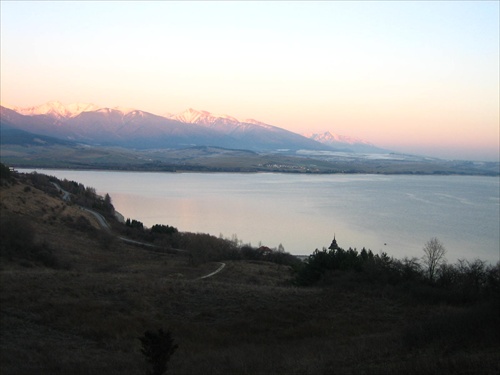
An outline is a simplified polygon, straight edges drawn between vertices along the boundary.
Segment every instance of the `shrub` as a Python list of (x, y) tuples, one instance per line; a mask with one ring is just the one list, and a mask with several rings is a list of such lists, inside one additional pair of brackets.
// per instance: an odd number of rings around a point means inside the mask
[(45, 243), (39, 244), (35, 243), (35, 231), (30, 221), (24, 217), (16, 215), (2, 215), (0, 218), (0, 255), (7, 257), (7, 259), (12, 260), (16, 258), (22, 260), (21, 264), (30, 265), (29, 261), (43, 264), (45, 266), (53, 268), (59, 268), (60, 266), (58, 259), (54, 255), (49, 246)]
[(26, 255), (34, 246), (34, 240), (35, 232), (33, 227), (29, 221), (25, 218), (17, 215), (2, 215), (0, 218), (0, 253), (11, 258), (14, 256)]
[(150, 232), (152, 233), (165, 234), (170, 235), (168, 234), (173, 234), (178, 233), (178, 229), (172, 226), (159, 224), (156, 224), (151, 227)]
[(156, 332), (146, 331), (143, 337), (139, 338), (142, 344), (141, 352), (145, 355), (147, 362), (149, 362), (152, 369), (146, 372), (149, 375), (161, 375), (166, 373), (168, 362), (173, 353), (177, 350), (178, 346), (175, 344), (170, 331), (164, 332), (162, 328)]
[(2, 181), (11, 179), (12, 175), (11, 171), (10, 171), (9, 167), (2, 163), (0, 163), (0, 180)]
[(52, 249), (45, 243), (39, 244), (41, 245), (36, 245), (32, 248), (30, 253), (30, 257), (33, 261), (38, 262), (42, 264), (47, 267), (54, 268), (62, 268), (58, 258), (54, 255)]
[(140, 230), (140, 231), (144, 230), (144, 226), (142, 222), (139, 221), (134, 219), (130, 220), (130, 218), (129, 217), (126, 221), (126, 226), (131, 228)]

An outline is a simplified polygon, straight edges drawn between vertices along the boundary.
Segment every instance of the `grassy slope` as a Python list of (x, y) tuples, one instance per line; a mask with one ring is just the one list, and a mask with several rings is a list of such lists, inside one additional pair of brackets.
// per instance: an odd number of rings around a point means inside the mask
[(169, 374), (233, 374), (280, 373), (284, 374), (435, 373), (494, 373), (498, 368), (498, 347), (479, 345), (457, 350), (432, 344), (411, 349), (406, 346), (408, 328), (419, 328), (411, 322), (451, 310), (459, 312), (460, 307), (438, 307), (415, 303), (391, 288), (362, 285), (340, 276), (336, 286), (327, 288), (300, 288), (289, 286), (290, 272), (286, 267), (264, 262), (228, 261), (224, 270), (213, 278), (197, 279), (219, 267), (215, 262), (194, 267), (181, 255), (154, 253), (144, 248), (132, 246), (103, 236), (89, 215), (91, 225), (82, 230), (69, 224), (85, 213), (34, 188), (27, 189), (22, 185), (1, 186), (1, 214), (19, 213), (33, 222), (37, 241), (46, 243), (58, 260), (58, 267), (50, 268), (22, 259), (1, 259), (0, 278), (1, 285), (0, 306), (0, 369), (2, 374), (101, 374), (145, 374), (145, 366), (138, 338), (146, 329), (169, 328), (179, 348), (171, 359)]

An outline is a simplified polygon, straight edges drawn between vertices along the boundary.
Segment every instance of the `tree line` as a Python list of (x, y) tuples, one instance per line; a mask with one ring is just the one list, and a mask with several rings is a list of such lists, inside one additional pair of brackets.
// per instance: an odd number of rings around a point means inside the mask
[(293, 255), (285, 251), (284, 247), (280, 244), (277, 248), (271, 248), (264, 246), (255, 247), (250, 244), (243, 244), (235, 234), (230, 238), (225, 238), (221, 235), (217, 236), (205, 233), (200, 233), (182, 232), (173, 226), (161, 224), (155, 224), (150, 228), (146, 227), (141, 221), (134, 219), (127, 218), (124, 224), (115, 228), (129, 238), (142, 242), (148, 242), (166, 250), (171, 249), (180, 249), (185, 251), (189, 254), (190, 264), (201, 264), (206, 262), (228, 260), (249, 260), (264, 261), (291, 266), (299, 264), (301, 261)]
[[(495, 265), (491, 265), (484, 261), (477, 259), (471, 260), (459, 259), (456, 264), (450, 264), (445, 260), (446, 250), (440, 239), (432, 238), (423, 246), (423, 254), (421, 258), (416, 257), (399, 259), (390, 256), (386, 253), (375, 254), (370, 250), (363, 249), (359, 252), (355, 249), (350, 248), (345, 250), (337, 246), (331, 246), (327, 249), (315, 250), (300, 266), (295, 269), (295, 284), (302, 286), (327, 285), (335, 282), (335, 276), (343, 275), (350, 273), (355, 280), (394, 285), (405, 285), (408, 290), (422, 290), (423, 286), (446, 292), (439, 294), (457, 302), (470, 302), (484, 296), (500, 296), (500, 261)], [(436, 296), (440, 293), (430, 293)]]

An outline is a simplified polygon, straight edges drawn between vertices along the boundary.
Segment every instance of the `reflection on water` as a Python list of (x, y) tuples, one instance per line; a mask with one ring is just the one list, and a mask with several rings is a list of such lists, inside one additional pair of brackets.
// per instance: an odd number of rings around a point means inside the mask
[(448, 249), (448, 260), (454, 261), (458, 258), (478, 258), (492, 262), (499, 261), (500, 216), (499, 179), (491, 177), (341, 175), (241, 174), (179, 173), (159, 173), (47, 170), (38, 170), (43, 173), (76, 181), (95, 188), (99, 194), (109, 193), (117, 210), (127, 218), (139, 220), (149, 227), (155, 224), (174, 225), (182, 231), (201, 232), (230, 237), (235, 234), (242, 240), (256, 245), (260, 242), (270, 247), (277, 247), (281, 242), (287, 251), (296, 254), (309, 254), (316, 248), (328, 247), (335, 233), (341, 247), (370, 248), (375, 252), (384, 251), (399, 258), (405, 256), (421, 257), (423, 244), (432, 237), (438, 237)]

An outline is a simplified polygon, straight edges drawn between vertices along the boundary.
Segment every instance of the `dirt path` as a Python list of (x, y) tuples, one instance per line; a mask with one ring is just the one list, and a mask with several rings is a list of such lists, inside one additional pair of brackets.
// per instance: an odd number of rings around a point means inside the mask
[(81, 209), (91, 214), (96, 218), (99, 223), (100, 226), (105, 230), (109, 232), (111, 231), (111, 229), (105, 218), (99, 213), (93, 210), (80, 206)]
[(52, 183), (56, 188), (62, 195), (62, 199), (66, 201), (70, 201), (70, 198), (71, 194), (67, 191), (61, 188), (57, 183), (53, 182)]
[(225, 263), (220, 262), (220, 267), (218, 269), (211, 273), (203, 276), (201, 277), (199, 277), (199, 279), (203, 279), (211, 277), (215, 275), (221, 271), (226, 265)]

